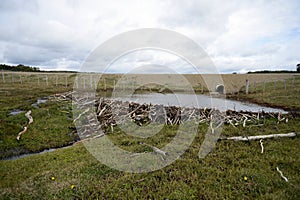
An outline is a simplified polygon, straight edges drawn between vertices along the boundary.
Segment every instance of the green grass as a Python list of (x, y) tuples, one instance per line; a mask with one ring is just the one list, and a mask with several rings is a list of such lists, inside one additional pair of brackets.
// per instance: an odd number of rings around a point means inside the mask
[[(74, 125), (72, 123), (72, 112), (70, 102), (59, 102), (51, 101), (44, 104), (40, 104), (38, 108), (32, 107), (32, 104), (37, 101), (38, 98), (43, 98), (53, 94), (70, 90), (70, 88), (60, 87), (45, 87), (42, 85), (33, 85), (29, 83), (17, 84), (6, 83), (1, 85), (0, 114), (0, 159), (31, 152), (38, 152), (46, 149), (64, 146), (74, 141), (77, 137), (76, 133), (73, 130)], [(32, 110), (33, 123), (29, 125), (27, 132), (22, 135), (20, 141), (16, 140), (18, 133), (23, 130), (23, 127), (27, 125), (28, 120), (24, 115), (28, 110)], [(9, 112), (16, 109), (24, 110), (24, 112), (14, 116), (10, 116)]]
[(255, 87), (253, 83), (249, 88), (249, 93), (247, 96), (245, 93), (245, 87), (242, 88), (239, 94), (232, 95), (228, 95), (229, 98), (247, 100), (255, 103), (262, 104), (274, 107), (278, 107), (283, 108), (289, 110), (300, 110), (300, 100), (299, 102), (300, 96), (300, 76), (295, 74), (294, 78), (290, 79), (273, 82), (267, 82), (264, 84), (263, 82), (257, 83)]
[[(206, 158), (199, 160), (198, 153), (207, 126), (201, 126), (197, 136), (192, 144), (183, 156), (170, 165), (160, 170), (148, 173), (134, 174), (116, 171), (102, 164), (89, 154), (82, 144), (48, 153), (23, 158), (11, 161), (0, 161), (1, 179), (0, 187), (3, 197), (16, 198), (25, 197), (29, 199), (42, 198), (48, 199), (53, 198), (61, 199), (76, 198), (85, 199), (106, 198), (133, 198), (142, 199), (146, 198), (157, 199), (197, 199), (201, 198), (210, 199), (296, 199), (300, 197), (299, 188), (300, 182), (298, 170), (300, 166), (298, 150), (299, 136), (295, 138), (264, 140), (265, 153), (261, 155), (259, 141), (243, 142), (222, 141), (217, 143), (216, 147)], [(135, 142), (127, 143), (118, 142), (119, 147), (129, 150), (137, 150), (139, 145)], [(287, 184), (276, 171), (277, 165), (290, 180)], [(290, 131), (294, 129), (283, 124), (278, 126), (278, 132)], [(114, 137), (113, 141), (118, 141), (126, 136), (116, 132), (109, 137)], [(235, 135), (232, 128), (226, 126), (224, 135)], [(166, 140), (157, 140), (149, 139), (158, 146)], [(270, 126), (262, 128), (258, 135), (269, 131)], [(245, 129), (245, 134), (253, 134), (253, 129)], [(174, 128), (169, 128), (170, 134)], [(54, 182), (50, 177), (55, 177)], [(244, 180), (245, 175), (248, 180)], [(75, 186), (72, 190), (71, 185)]]
[[(214, 150), (203, 159), (198, 159), (198, 153), (208, 127), (205, 123), (199, 126), (197, 134), (191, 145), (181, 157), (169, 166), (153, 172), (137, 174), (121, 172), (106, 166), (94, 158), (87, 150), (83, 144), (79, 144), (46, 153), (33, 155), (13, 160), (0, 160), (0, 199), (7, 199), (300, 199), (300, 178), (299, 174), (300, 164), (299, 145), (300, 137), (290, 138), (281, 138), (264, 140), (265, 152), (261, 155), (259, 141), (244, 142), (218, 141)], [(72, 130), (73, 124), (68, 115), (72, 114), (70, 103), (66, 102), (49, 102), (45, 104), (40, 104), (40, 109), (32, 108), (31, 104), (41, 97), (70, 90), (72, 86), (64, 87), (63, 78), (60, 87), (42, 85), (38, 86), (29, 83), (17, 84), (1, 83), (0, 114), (0, 149), (2, 158), (24, 152), (34, 152), (53, 147), (63, 146), (77, 139)], [(161, 131), (151, 138), (142, 139), (127, 135), (120, 128), (116, 127), (113, 133), (108, 134), (109, 139), (120, 148), (133, 152), (152, 152), (151, 148), (141, 145), (141, 141), (160, 148), (167, 144), (177, 132), (179, 126), (165, 126)], [(234, 127), (227, 125), (223, 126), (222, 136), (240, 136), (296, 132), (300, 131), (300, 118), (289, 118), (289, 122), (277, 124), (277, 120), (267, 120), (263, 126)], [(272, 103), (270, 99), (274, 97), (274, 102), (291, 109), (298, 108), (298, 95), (294, 87), (286, 91), (289, 95), (290, 100), (276, 100), (277, 91), (270, 91), (269, 95), (251, 91), (253, 100)], [(9, 111), (13, 109), (31, 110), (34, 121), (18, 143), (16, 139), (17, 134), (27, 122), (24, 113), (14, 116), (9, 116)], [(276, 170), (277, 165), (290, 182), (285, 182)]]

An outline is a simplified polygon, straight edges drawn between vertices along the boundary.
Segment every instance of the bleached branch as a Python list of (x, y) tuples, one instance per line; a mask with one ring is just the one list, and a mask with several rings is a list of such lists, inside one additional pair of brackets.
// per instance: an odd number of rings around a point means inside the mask
[(33, 122), (33, 117), (31, 115), (31, 110), (30, 110), (26, 113), (25, 114), (26, 118), (29, 120), (28, 124), (34, 123)]
[(21, 135), (25, 133), (27, 131), (27, 127), (26, 125), (22, 131), (18, 133), (18, 135), (16, 139), (19, 140), (20, 140)]
[(265, 135), (249, 136), (248, 137), (238, 136), (234, 137), (224, 138), (222, 138), (228, 140), (243, 141), (253, 140), (264, 139), (272, 138), (285, 137), (294, 137), (298, 134), (300, 133), (290, 132), (292, 133), (282, 134), (275, 134)]
[(260, 139), (261, 153), (265, 152), (264, 151), (263, 141), (264, 140)]
[(278, 167), (276, 167), (276, 169), (279, 173), (282, 178), (287, 182), (288, 182), (288, 178), (284, 176), (281, 170), (280, 171)]

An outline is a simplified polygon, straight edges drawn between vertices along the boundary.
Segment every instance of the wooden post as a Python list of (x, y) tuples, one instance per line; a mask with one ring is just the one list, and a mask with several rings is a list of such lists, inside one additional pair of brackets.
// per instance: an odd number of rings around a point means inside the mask
[[(134, 82), (132, 81), (131, 83), (132, 87), (132, 91), (134, 91)], [(151, 88), (150, 89), (151, 91)]]
[(249, 81), (250, 80), (246, 79), (246, 94), (248, 94), (249, 90)]
[(294, 75), (293, 78), (292, 84), (294, 88), (295, 79)]
[(22, 78), (20, 74), (19, 77), (20, 84), (22, 84)]
[(90, 75), (90, 88), (93, 89), (93, 82), (92, 75)]
[(98, 79), (99, 81), (98, 77), (96, 77), (96, 81), (94, 78), (94, 83), (95, 91), (97, 89), (98, 83)]
[(68, 83), (68, 76), (66, 74), (66, 79), (65, 86), (67, 89)]
[(79, 77), (76, 77), (76, 78), (74, 83), (76, 88), (77, 90), (79, 86), (78, 85), (78, 81)]
[(5, 83), (5, 78), (3, 68), (2, 71), (2, 82)]
[(48, 76), (46, 74), (46, 84), (48, 87)]

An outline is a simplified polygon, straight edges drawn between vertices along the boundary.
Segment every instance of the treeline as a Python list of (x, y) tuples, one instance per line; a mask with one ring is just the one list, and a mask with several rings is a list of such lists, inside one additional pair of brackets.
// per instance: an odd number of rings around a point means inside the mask
[(78, 73), (75, 71), (65, 71), (67, 70), (61, 71), (47, 71), (41, 70), (37, 67), (27, 66), (21, 64), (14, 66), (12, 66), (4, 64), (0, 64), (0, 70), (10, 71), (27, 72), (37, 72), (54, 73)]
[(247, 72), (247, 74), (252, 74), (267, 73), (300, 73), (297, 71), (281, 70), (273, 71), (268, 70), (265, 70), (261, 71), (255, 71), (251, 72), (253, 71)]
[(30, 72), (40, 72), (40, 69), (37, 67), (26, 66), (21, 64), (20, 64), (16, 66), (12, 66), (4, 64), (0, 64), (0, 70), (15, 71)]

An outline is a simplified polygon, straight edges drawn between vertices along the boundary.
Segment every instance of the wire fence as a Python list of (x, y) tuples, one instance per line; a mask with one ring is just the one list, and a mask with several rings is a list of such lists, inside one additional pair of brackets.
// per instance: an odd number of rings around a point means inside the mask
[[(135, 78), (138, 76), (130, 76), (120, 79), (123, 75), (114, 75), (112, 74), (104, 76), (96, 73), (48, 73), (26, 72), (10, 72), (1, 70), (1, 78), (0, 85), (13, 86), (24, 86), (42, 88), (52, 87), (67, 88), (67, 89), (80, 88), (86, 90), (90, 90), (99, 89), (104, 91), (109, 90), (121, 89), (124, 90), (135, 90), (137, 86), (142, 84)], [(263, 94), (276, 91), (295, 91), (295, 89), (300, 88), (300, 75), (294, 75), (289, 78), (273, 80), (269, 80), (266, 78), (263, 80), (255, 81), (246, 79), (244, 83), (237, 88), (232, 86), (234, 82), (234, 78), (229, 82), (224, 84), (224, 90), (228, 93), (236, 93), (248, 94), (259, 93)], [(192, 83), (194, 89), (201, 93), (208, 92), (206, 85), (202, 82)], [(176, 83), (175, 80), (176, 88), (180, 88), (180, 82)], [(229, 90), (229, 85), (235, 90)], [(167, 85), (159, 87), (169, 87)], [(209, 91), (213, 93), (218, 91)], [(143, 89), (149, 89), (146, 87)], [(150, 87), (150, 90), (154, 88)]]

